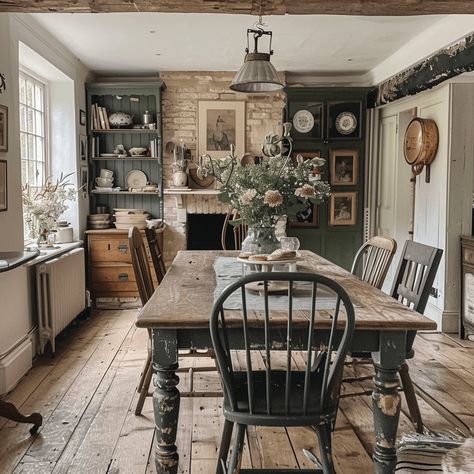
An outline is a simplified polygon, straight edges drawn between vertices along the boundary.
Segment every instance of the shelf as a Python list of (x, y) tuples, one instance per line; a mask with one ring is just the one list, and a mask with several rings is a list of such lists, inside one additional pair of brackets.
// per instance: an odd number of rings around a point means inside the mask
[(217, 189), (191, 189), (188, 191), (179, 190), (175, 190), (171, 188), (163, 190), (163, 194), (168, 195), (216, 195), (220, 194), (221, 191)]
[(107, 161), (111, 160), (124, 161), (152, 161), (161, 160), (161, 158), (159, 157), (152, 157), (136, 156), (134, 157), (128, 157), (124, 158), (116, 157), (92, 157), (91, 159), (94, 161)]
[(92, 189), (91, 194), (110, 195), (114, 196), (123, 195), (153, 195), (160, 196), (160, 192), (141, 192), (125, 191), (109, 192), (105, 192), (93, 190)]
[(159, 134), (161, 130), (157, 129), (136, 129), (121, 128), (117, 129), (94, 129), (90, 130), (90, 132), (95, 134), (106, 133), (116, 134), (117, 133), (127, 133), (148, 134)]

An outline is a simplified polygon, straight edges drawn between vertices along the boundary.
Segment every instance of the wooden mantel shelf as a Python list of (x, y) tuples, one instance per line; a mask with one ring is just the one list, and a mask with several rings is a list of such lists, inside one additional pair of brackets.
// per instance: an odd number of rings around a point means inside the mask
[(220, 191), (216, 189), (190, 189), (189, 191), (185, 191), (177, 189), (167, 188), (169, 189), (164, 189), (163, 193), (166, 195), (201, 195), (201, 196), (208, 195), (217, 195), (221, 192)]

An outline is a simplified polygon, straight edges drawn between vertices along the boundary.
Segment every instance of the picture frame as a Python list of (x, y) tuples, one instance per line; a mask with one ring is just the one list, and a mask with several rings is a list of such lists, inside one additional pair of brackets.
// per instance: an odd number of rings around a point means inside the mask
[(8, 152), (8, 107), (6, 106), (0, 105), (0, 152)]
[(326, 118), (327, 127), (326, 134), (328, 139), (361, 139), (362, 125), (361, 121), (362, 117), (362, 101), (359, 100), (355, 101), (345, 100), (347, 101), (329, 101), (327, 104), (327, 120)]
[(80, 125), (85, 126), (86, 124), (86, 112), (84, 110), (80, 109), (79, 112), (79, 121)]
[(7, 160), (0, 160), (0, 212), (7, 211), (8, 209), (8, 199), (7, 178)]
[(291, 101), (288, 107), (288, 115), (287, 120), (292, 123), (291, 135), (294, 139), (303, 140), (317, 140), (323, 138), (324, 105), (322, 101), (308, 101), (294, 100), (296, 101)]
[(89, 172), (89, 167), (86, 165), (82, 165), (80, 168), (80, 187), (82, 194), (83, 198), (87, 197), (88, 192)]
[(85, 135), (80, 135), (79, 138), (79, 151), (80, 161), (83, 162), (87, 162), (87, 136)]
[(334, 186), (344, 186), (357, 185), (358, 181), (359, 163), (359, 151), (355, 149), (330, 149), (330, 162), (329, 166), (330, 172), (330, 184)]
[(306, 202), (306, 207), (304, 210), (297, 213), (296, 218), (291, 219), (289, 222), (291, 228), (317, 228), (319, 225), (318, 218), (319, 210), (319, 206), (309, 201)]
[[(293, 151), (291, 155), (292, 156), (293, 164), (296, 165), (297, 161), (297, 155), (301, 155), (305, 161), (316, 157), (321, 157), (321, 153), (319, 149), (314, 151)], [(324, 166), (320, 167), (314, 166), (312, 175), (313, 174), (315, 176), (319, 174), (321, 176), (323, 175), (324, 169), (323, 171)]]
[(355, 225), (357, 222), (357, 192), (333, 192), (330, 197), (329, 204), (329, 226), (338, 226)]
[(198, 101), (198, 156), (205, 154), (209, 154), (213, 159), (223, 158), (230, 154), (230, 145), (234, 143), (236, 156), (243, 156), (245, 153), (245, 101), (228, 101), (212, 100), (210, 101)]

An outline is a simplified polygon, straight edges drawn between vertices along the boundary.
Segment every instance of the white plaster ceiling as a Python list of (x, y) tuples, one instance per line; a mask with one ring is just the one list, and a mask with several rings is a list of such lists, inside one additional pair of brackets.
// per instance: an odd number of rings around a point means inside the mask
[[(238, 70), (243, 60), (247, 28), (254, 25), (257, 17), (246, 15), (151, 13), (81, 14), (41, 14), (30, 15), (76, 55), (88, 68), (102, 74), (142, 74), (168, 70)], [(368, 77), (372, 71), (378, 71), (379, 79), (388, 74), (387, 61), (392, 57), (405, 62), (404, 68), (428, 54), (474, 30), (474, 15), (444, 15), (405, 17), (385, 17), (294, 15), (264, 17), (264, 22), (274, 33), (273, 48), (275, 52), (272, 61), (278, 70), (300, 73), (316, 73), (321, 76), (337, 76)], [(394, 73), (403, 68), (396, 65)]]

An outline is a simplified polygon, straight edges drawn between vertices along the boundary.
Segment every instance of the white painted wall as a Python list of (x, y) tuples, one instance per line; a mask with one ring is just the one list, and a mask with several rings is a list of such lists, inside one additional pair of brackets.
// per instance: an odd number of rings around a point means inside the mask
[[(431, 183), (425, 183), (425, 171), (416, 178), (413, 240), (443, 249), (444, 253), (433, 286), (439, 290), (438, 298), (430, 297), (425, 314), (438, 322), (439, 329), (450, 332), (457, 331), (460, 306), (460, 267), (459, 236), (470, 231), (471, 221), (470, 206), (472, 195), (473, 167), (474, 83), (458, 84), (453, 82), (444, 84), (432, 90), (393, 103), (381, 108), (379, 131), (380, 148), (379, 195), (378, 226), (380, 231), (396, 237), (399, 248), (403, 247), (405, 229), (409, 222), (410, 196), (410, 169), (403, 159), (403, 138), (409, 118), (413, 113), (418, 117), (434, 119), (439, 129), (439, 145), (437, 154), (431, 166)], [(393, 268), (383, 289), (390, 289), (393, 276)], [(398, 262), (398, 254), (393, 265)]]
[[(84, 84), (87, 74), (86, 68), (64, 47), (28, 15), (2, 14), (0, 18), (0, 71), (6, 76), (7, 89), (0, 97), (0, 103), (9, 107), (9, 152), (0, 154), (0, 159), (8, 160), (8, 212), (0, 212), (0, 251), (21, 250), (23, 246), (23, 234), (21, 192), (21, 173), (19, 135), (18, 77), (19, 63), (19, 42), (23, 43), (43, 57), (73, 81), (73, 103), (68, 104), (74, 115), (72, 136), (76, 137), (81, 133), (85, 133), (85, 127), (79, 126), (79, 108), (85, 109), (85, 99)], [(0, 275), (0, 394), (10, 389), (31, 365), (32, 351), (31, 333), (35, 323), (30, 306), (28, 272), (23, 268)], [(85, 227), (85, 222), (89, 203), (80, 195), (79, 200), (79, 218), (77, 224), (82, 231)], [(74, 140), (64, 152), (75, 158), (77, 148)], [(75, 172), (79, 172), (79, 165), (76, 158)]]

